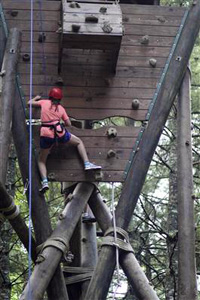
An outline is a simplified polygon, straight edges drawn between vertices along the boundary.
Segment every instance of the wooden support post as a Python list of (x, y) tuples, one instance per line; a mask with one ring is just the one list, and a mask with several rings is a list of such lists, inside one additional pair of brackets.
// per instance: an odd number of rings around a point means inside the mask
[[(13, 201), (0, 181), (0, 202), (2, 207), (5, 208), (11, 207), (9, 211), (8, 208), (5, 212), (5, 216), (7, 216), (10, 223), (17, 234), (20, 240), (28, 252), (29, 246), (29, 231), (27, 226), (23, 219), (21, 218), (20, 213), (17, 213), (17, 209), (15, 205), (13, 205)], [(31, 255), (34, 262), (36, 259), (36, 245), (35, 241), (32, 236), (32, 251)]]
[[(96, 230), (96, 224), (92, 223), (83, 223), (82, 226), (82, 259), (81, 266), (83, 267), (90, 268), (95, 268), (97, 263), (97, 249)], [(81, 298), (82, 300), (87, 299), (85, 296), (90, 282), (89, 280), (82, 282), (82, 293)]]
[(178, 300), (198, 299), (196, 278), (195, 255), (195, 235), (194, 212), (194, 201), (192, 198), (193, 190), (192, 157), (191, 125), (190, 106), (190, 71), (188, 67), (180, 90), (178, 102), (178, 144), (178, 217)]
[[(171, 59), (166, 76), (163, 81), (158, 94), (157, 100), (151, 114), (151, 116), (139, 147), (139, 151), (136, 153), (135, 158), (131, 164), (130, 171), (124, 184), (120, 199), (116, 209), (116, 216), (117, 226), (122, 228), (127, 229), (137, 202), (140, 193), (153, 155), (155, 150), (175, 97), (181, 84), (194, 44), (200, 28), (200, 1), (198, 0), (191, 8), (174, 52)], [(91, 281), (91, 283), (87, 295), (87, 300), (101, 300), (105, 299), (110, 285), (115, 264), (112, 247), (104, 246), (100, 254), (99, 260)], [(98, 289), (98, 296), (96, 293)]]
[[(156, 293), (150, 285), (148, 280), (133, 253), (129, 253), (120, 251), (120, 264), (123, 270), (127, 277), (129, 282), (133, 288), (139, 299), (152, 300), (158, 300)], [(112, 226), (112, 216), (107, 207), (104, 203), (101, 197), (100, 193), (93, 193), (93, 194), (89, 201), (89, 204), (97, 220), (99, 225), (104, 233), (108, 228)], [(86, 299), (88, 299), (86, 295)]]
[[(52, 232), (49, 214), (47, 205), (43, 194), (39, 193), (40, 181), (38, 169), (36, 159), (33, 152), (32, 172), (34, 180), (32, 180), (32, 218), (34, 230), (36, 238), (37, 245), (41, 244), (46, 241)], [(28, 183), (29, 171), (29, 141), (27, 127), (25, 121), (24, 110), (18, 93), (15, 98), (14, 105), (14, 111), (18, 113), (13, 113), (13, 121), (12, 132), (15, 146), (18, 158), (18, 160), (24, 184)], [(48, 287), (47, 291), (49, 300), (59, 300), (68, 299), (66, 287), (63, 274), (59, 265), (54, 276), (51, 281)]]
[(7, 40), (5, 52), (2, 66), (0, 82), (2, 86), (0, 86), (0, 181), (5, 185), (6, 177), (9, 149), (10, 145), (11, 131), (12, 120), (13, 106), (15, 95), (15, 90), (16, 86), (15, 83), (15, 79), (19, 54), (21, 43), (21, 33), (17, 28), (12, 28), (9, 33), (9, 35)]
[[(57, 226), (53, 232), (51, 236), (52, 240), (54, 237), (55, 239), (59, 238), (64, 239), (68, 244), (78, 221), (84, 208), (94, 189), (94, 185), (90, 183), (79, 183), (76, 187), (73, 193), (73, 197), (71, 201), (67, 204), (61, 216)], [(56, 268), (59, 263), (62, 256), (62, 252), (57, 248), (49, 246), (42, 251), (42, 255), (45, 259), (40, 263), (36, 265), (28, 284), (27, 285), (20, 298), (20, 300), (28, 300), (30, 295), (33, 300), (38, 300), (42, 299), (45, 291), (54, 273)]]
[[(0, 101), (0, 210), (6, 211), (5, 215), (7, 215), (12, 226), (18, 235), (25, 248), (28, 249), (28, 228), (18, 212), (16, 213), (17, 207), (13, 204), (12, 206), (12, 200), (6, 191), (4, 187), (6, 179), (8, 156), (10, 144), (11, 130), (12, 119), (13, 109), (13, 104), (15, 96), (15, 75), (17, 70), (17, 66), (19, 54), (21, 43), (21, 33), (17, 28), (12, 28), (9, 33), (4, 56), (1, 72)], [(33, 247), (32, 252), (32, 257), (34, 261), (36, 259), (35, 244), (34, 239), (32, 237), (32, 243)], [(14, 215), (11, 218), (10, 215)]]

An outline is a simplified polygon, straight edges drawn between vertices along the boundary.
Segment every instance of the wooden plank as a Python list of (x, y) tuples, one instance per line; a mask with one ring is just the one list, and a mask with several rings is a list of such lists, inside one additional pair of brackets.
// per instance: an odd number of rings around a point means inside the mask
[(110, 14), (112, 15), (105, 14), (101, 14), (97, 11), (96, 13), (92, 13), (92, 16), (98, 18), (98, 22), (96, 23), (89, 23), (85, 22), (85, 18), (91, 15), (90, 13), (64, 13), (63, 16), (63, 22), (72, 24), (73, 23), (77, 23), (82, 26), (83, 25), (90, 24), (91, 26), (101, 24), (101, 26), (104, 22), (108, 22), (108, 20), (110, 24), (118, 24), (122, 23), (122, 18), (121, 14)]
[[(93, 24), (81, 23), (80, 29), (79, 30), (78, 35), (83, 34), (87, 34), (106, 35), (110, 36), (115, 35), (122, 35), (122, 25), (113, 23), (110, 24), (111, 28), (112, 26), (112, 31), (109, 33), (105, 33), (103, 30), (103, 25), (99, 25), (98, 23)], [(69, 34), (69, 33), (77, 35), (77, 33), (73, 33), (72, 28), (72, 24), (70, 23), (64, 23), (63, 26), (63, 33), (65, 34)]]
[[(59, 26), (57, 22), (58, 21), (50, 21), (52, 22), (46, 21), (41, 22), (39, 21), (33, 21), (33, 30), (36, 31), (40, 32), (41, 30), (47, 32), (51, 32), (51, 31), (55, 32), (58, 30)], [(10, 18), (7, 22), (8, 27), (10, 28), (18, 26), (17, 27), (18, 29), (23, 31), (25, 32), (30, 31), (30, 25), (31, 27), (30, 21), (23, 20), (19, 20), (17, 23), (15, 20), (10, 20)]]
[(152, 15), (171, 16), (183, 16), (185, 11), (186, 11), (186, 8), (180, 7), (174, 7), (176, 6), (170, 7), (165, 6), (141, 5), (123, 4), (121, 4), (121, 9), (123, 14), (131, 14), (148, 15)]
[[(136, 57), (139, 56), (147, 57), (145, 56), (154, 57), (168, 57), (170, 51), (170, 47), (153, 47), (142, 45), (138, 46), (125, 46), (121, 47), (120, 51), (120, 55), (126, 56), (125, 55)], [(39, 52), (40, 54), (43, 50), (45, 54), (52, 53), (58, 54), (59, 48), (59, 44), (57, 43), (50, 43), (52, 44), (46, 43), (42, 43), (34, 42), (33, 45), (33, 53)], [(29, 52), (30, 44), (29, 42), (23, 42), (22, 44), (22, 48), (21, 53), (25, 53)], [(107, 44), (109, 45), (104, 44), (103, 47), (110, 49), (112, 49), (113, 45), (114, 44)], [(82, 42), (83, 48), (86, 47), (86, 49), (89, 49), (89, 46), (87, 46), (87, 42), (83, 43)], [(71, 45), (74, 46), (70, 42), (70, 47), (71, 49)], [(79, 49), (80, 47), (80, 42), (79, 44)], [(74, 43), (75, 47), (76, 43)]]
[[(145, 110), (136, 110), (108, 109), (81, 109), (69, 108), (68, 106), (67, 111), (69, 117), (74, 118), (80, 120), (101, 120), (112, 117), (118, 116), (130, 118), (134, 120), (141, 121), (142, 121), (146, 120), (146, 115), (147, 111)], [(38, 111), (34, 111), (33, 114), (33, 118), (39, 118), (40, 115)]]
[[(63, 87), (63, 92), (66, 98), (71, 96), (72, 97), (82, 97), (86, 98), (91, 97), (98, 98), (107, 97), (116, 98), (129, 99), (133, 97), (136, 98), (148, 99), (152, 97), (154, 93), (154, 89), (150, 89), (136, 88), (121, 88), (117, 87), (115, 88), (109, 87), (106, 89), (104, 89), (96, 87), (88, 87), (90, 88), (84, 87), (69, 87), (71, 88)], [(33, 88), (34, 91), (33, 94), (41, 94), (35, 92), (39, 91), (38, 92), (44, 89), (46, 89), (46, 86), (42, 86), (34, 85)], [(25, 95), (28, 95), (29, 86), (28, 85), (24, 85), (24, 89)]]
[(175, 36), (177, 33), (178, 28), (174, 26), (168, 27), (160, 25), (159, 26), (155, 25), (156, 26), (140, 25), (132, 25), (126, 24), (125, 27), (125, 34), (131, 34), (150, 35), (169, 36)]
[[(91, 76), (86, 77), (78, 76), (77, 77), (73, 74), (66, 74), (64, 77), (64, 85), (68, 87), (70, 86), (83, 87), (87, 86), (88, 87), (101, 87), (105, 88), (109, 87), (128, 88), (136, 87), (143, 88), (155, 88), (157, 83), (157, 79), (155, 78), (147, 78), (144, 82), (139, 78), (132, 79), (132, 78), (128, 79), (124, 78), (112, 77), (102, 78), (101, 76), (89, 77)], [(56, 84), (57, 80), (58, 80), (58, 76), (42, 75), (38, 74), (34, 74), (32, 77), (34, 86), (35, 85), (52, 85)], [(28, 68), (26, 68), (25, 73), (21, 73), (20, 76), (21, 81), (20, 79), (21, 84), (27, 84), (29, 81), (29, 76), (26, 75), (30, 73)], [(94, 105), (90, 98), (88, 101), (90, 105)], [(46, 74), (50, 74), (47, 67), (46, 72)], [(88, 103), (84, 103), (85, 106)]]
[[(25, 10), (30, 10), (31, 8), (31, 6), (30, 1), (26, 0), (19, 0), (15, 1), (11, 0), (3, 0), (1, 1), (4, 9), (8, 9)], [(61, 6), (61, 2), (59, 1), (51, 1), (51, 3), (48, 2), (50, 1), (41, 1), (43, 2), (37, 1), (39, 2), (34, 2), (33, 5), (34, 11), (36, 10), (40, 10), (42, 6), (43, 11), (44, 10), (51, 11), (60, 11)]]
[(93, 14), (99, 12), (99, 11), (102, 6), (106, 8), (107, 9), (106, 14), (110, 15), (115, 14), (113, 15), (118, 15), (122, 12), (121, 11), (120, 5), (116, 4), (103, 4), (86, 3), (82, 3), (80, 4), (80, 8), (76, 7), (70, 7), (70, 3), (64, 3), (63, 8), (63, 12), (65, 13), (69, 13), (73, 14), (73, 13), (77, 14), (88, 13)]
[[(73, 172), (67, 172), (66, 170), (60, 171), (61, 170), (56, 170), (56, 172), (47, 165), (47, 167), (49, 175), (53, 175), (55, 181), (64, 182), (62, 181), (71, 182), (78, 182), (89, 181), (94, 182), (95, 180), (95, 173), (93, 172), (89, 172), (87, 173), (83, 171), (79, 170), (73, 170)], [(102, 179), (98, 178), (98, 181), (101, 182), (121, 182), (125, 179), (123, 179), (124, 175), (124, 172), (118, 170), (116, 171), (102, 171), (103, 175), (103, 177)]]
[[(39, 21), (43, 22), (46, 21), (56, 21), (60, 19), (60, 11), (58, 10), (48, 11), (44, 11), (43, 9), (43, 5), (41, 4), (41, 11), (33, 11), (33, 18), (35, 21)], [(4, 12), (6, 20), (12, 20), (16, 22), (18, 22), (22, 20), (25, 20), (30, 22), (31, 16), (31, 11), (23, 10), (22, 6), (20, 10), (17, 10), (17, 14), (18, 15), (14, 16), (11, 15), (12, 9), (4, 9)], [(42, 3), (44, 2), (40, 2)], [(14, 4), (13, 5), (14, 7)], [(13, 9), (14, 11), (14, 8)]]
[(144, 25), (160, 25), (169, 27), (170, 26), (175, 26), (179, 27), (182, 19), (182, 16), (167, 16), (159, 15), (153, 14), (155, 15), (136, 14), (135, 15), (131, 14), (123, 14), (123, 24), (132, 24), (137, 25), (135, 24)]

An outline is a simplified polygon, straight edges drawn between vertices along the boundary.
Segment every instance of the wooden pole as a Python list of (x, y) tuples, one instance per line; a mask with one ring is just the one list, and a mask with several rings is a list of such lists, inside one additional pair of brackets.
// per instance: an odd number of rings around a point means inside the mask
[(12, 28), (9, 32), (2, 66), (0, 82), (0, 181), (5, 185), (6, 177), (9, 148), (10, 144), (11, 132), (12, 120), (13, 106), (15, 95), (15, 79), (19, 54), (21, 43), (21, 33), (17, 28)]
[[(48, 246), (42, 251), (42, 255), (45, 259), (40, 263), (35, 266), (34, 270), (30, 279), (27, 285), (20, 298), (20, 300), (28, 300), (30, 295), (33, 300), (38, 300), (42, 299), (45, 291), (54, 273), (56, 268), (59, 263), (62, 256), (62, 251), (52, 246)], [(64, 210), (56, 228), (52, 233), (51, 238), (59, 238), (64, 239), (68, 244), (71, 237), (84, 208), (94, 189), (94, 185), (90, 183), (79, 183), (76, 187), (73, 193), (73, 197), (71, 201), (67, 204)]]
[[(36, 159), (33, 151), (32, 174), (32, 218), (33, 224), (36, 240), (37, 245), (41, 244), (46, 241), (52, 232), (50, 219), (47, 205), (43, 194), (39, 193), (40, 183), (40, 179)], [(24, 185), (28, 182), (29, 172), (29, 140), (27, 128), (25, 121), (24, 110), (21, 100), (18, 93), (15, 98), (14, 105), (14, 111), (18, 113), (13, 114), (13, 123), (12, 130), (13, 138), (18, 158), (18, 161), (21, 172)], [(48, 287), (47, 291), (49, 300), (59, 300), (68, 299), (67, 291), (65, 283), (63, 274), (59, 265), (54, 276), (51, 281)], [(28, 196), (28, 193), (25, 194)]]
[[(15, 75), (17, 70), (17, 66), (19, 54), (21, 43), (21, 33), (17, 28), (12, 28), (9, 33), (7, 41), (6, 46), (1, 72), (0, 89), (0, 209), (4, 212), (12, 226), (18, 235), (25, 248), (28, 250), (28, 228), (18, 212), (16, 215), (17, 208), (14, 204), (12, 208), (12, 200), (6, 191), (4, 187), (6, 179), (8, 156), (10, 144), (11, 130), (14, 97), (15, 95)], [(34, 261), (36, 259), (35, 244), (33, 237), (32, 239), (33, 246), (32, 253), (32, 257)], [(12, 209), (8, 210), (9, 207)], [(10, 218), (11, 214), (13, 216)]]
[[(129, 173), (123, 187), (120, 199), (116, 209), (116, 216), (117, 226), (126, 230), (129, 224), (145, 179), (150, 163), (169, 113), (175, 97), (181, 84), (194, 44), (200, 28), (200, 1), (198, 0), (191, 8), (174, 52), (171, 58), (167, 73), (161, 85), (155, 105), (152, 111), (148, 125), (144, 132), (142, 140), (139, 146), (139, 150), (136, 154), (131, 166)], [(98, 263), (92, 278), (90, 286), (87, 295), (87, 300), (99, 299), (101, 300), (105, 299), (110, 285), (115, 264), (113, 262), (116, 257), (112, 255), (114, 250), (108, 246), (104, 246), (101, 252)], [(98, 289), (98, 295), (95, 294)]]
[[(20, 240), (28, 252), (29, 246), (29, 232), (28, 228), (26, 224), (19, 213), (16, 214), (16, 209), (17, 209), (15, 205), (12, 205), (13, 201), (0, 181), (0, 203), (4, 205), (1, 205), (6, 208), (11, 207), (11, 210), (6, 210), (4, 213), (5, 217), (7, 217), (10, 223), (17, 234)], [(34, 262), (36, 258), (36, 245), (35, 241), (32, 236), (32, 251), (31, 255)]]
[[(120, 250), (120, 264), (130, 283), (139, 299), (152, 300), (157, 300), (159, 299), (153, 289), (150, 285), (148, 280), (133, 253), (128, 253)], [(107, 206), (103, 201), (99, 192), (93, 194), (89, 201), (89, 204), (97, 220), (99, 225), (104, 233), (108, 228), (112, 226), (112, 216)], [(113, 255), (115, 256), (115, 250)], [(88, 299), (86, 295), (86, 299)], [(98, 294), (98, 292), (95, 293)]]
[[(81, 266), (84, 267), (95, 268), (97, 263), (97, 249), (96, 230), (96, 224), (92, 223), (83, 223), (82, 226), (82, 256), (81, 254), (82, 259)], [(90, 281), (91, 280), (88, 280), (83, 282), (81, 288), (82, 288), (82, 292), (81, 299), (83, 300), (88, 298), (85, 298), (86, 294)]]
[(185, 74), (180, 90), (178, 102), (178, 144), (178, 300), (198, 299), (196, 278), (195, 255), (195, 235), (194, 212), (194, 202), (192, 198), (193, 190), (192, 155), (191, 126), (190, 92), (190, 70), (188, 68)]

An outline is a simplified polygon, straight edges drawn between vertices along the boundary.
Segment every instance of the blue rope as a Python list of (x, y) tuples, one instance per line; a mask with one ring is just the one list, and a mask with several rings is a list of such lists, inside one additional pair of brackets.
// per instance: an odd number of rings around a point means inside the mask
[[(31, 300), (31, 288), (30, 284), (31, 270), (31, 262), (32, 242), (32, 238), (31, 240), (32, 234), (32, 220), (31, 216), (32, 210), (32, 105), (30, 104), (29, 110), (30, 108), (29, 125), (29, 239), (28, 268), (29, 283), (28, 292), (28, 299)], [(33, 57), (33, 0), (29, 0), (31, 1), (31, 7), (30, 34), (30, 98), (28, 99), (32, 99), (33, 92), (32, 91), (32, 84), (33, 80), (32, 76), (33, 70), (32, 71)]]
[[(47, 80), (46, 71), (46, 59), (44, 45), (44, 41), (42, 41), (42, 69), (45, 81), (45, 89), (46, 95), (43, 95), (46, 97), (48, 94)], [(40, 31), (42, 35), (44, 33), (43, 28), (43, 24), (42, 7), (42, 0), (39, 0), (39, 4), (40, 20)]]

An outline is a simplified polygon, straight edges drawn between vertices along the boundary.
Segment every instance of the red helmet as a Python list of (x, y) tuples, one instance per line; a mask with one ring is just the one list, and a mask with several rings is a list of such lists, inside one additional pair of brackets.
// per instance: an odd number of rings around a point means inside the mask
[(56, 87), (54, 88), (52, 88), (49, 93), (49, 97), (51, 97), (55, 99), (60, 100), (63, 98), (63, 93), (61, 89)]

